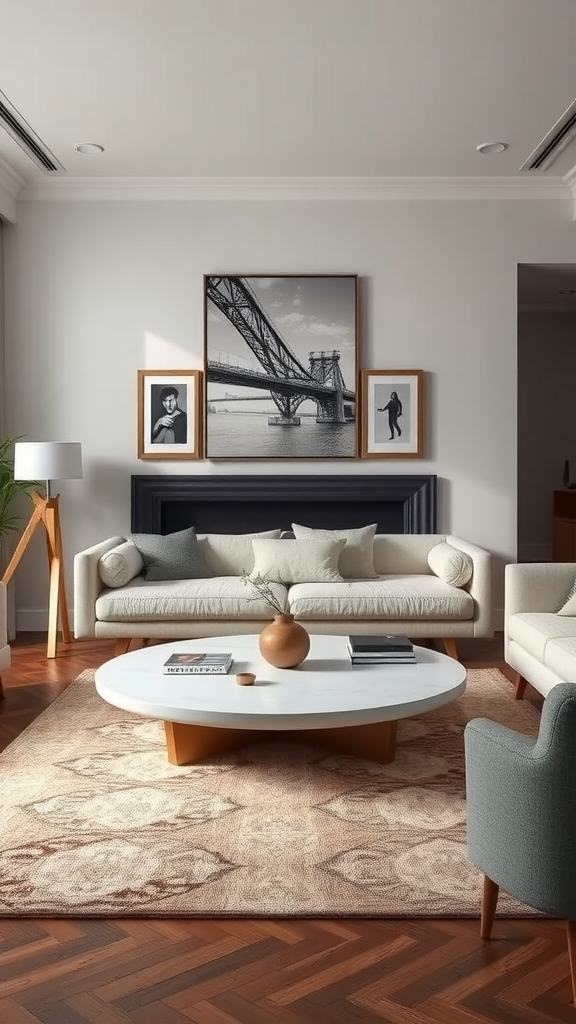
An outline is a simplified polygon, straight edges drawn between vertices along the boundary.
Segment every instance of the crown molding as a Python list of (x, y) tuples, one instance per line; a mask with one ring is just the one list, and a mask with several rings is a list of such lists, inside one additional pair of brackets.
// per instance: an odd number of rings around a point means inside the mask
[(0, 156), (0, 185), (4, 188), (16, 199), (19, 194), (26, 185), (26, 180), (17, 172)]
[(5, 161), (0, 156), (0, 217), (12, 222), (16, 222), (16, 200), (22, 189), (25, 185), (25, 180)]
[(573, 197), (572, 187), (562, 177), (518, 176), (509, 177), (270, 177), (168, 178), (164, 177), (68, 178), (64, 176), (38, 178), (24, 185), (18, 193), (18, 200), (99, 201), (154, 201), (185, 200), (208, 201), (219, 200), (269, 201), (286, 200), (367, 201), (404, 200), (569, 199)]
[[(572, 197), (576, 202), (576, 165), (566, 174), (565, 174), (563, 179), (566, 184), (569, 188), (571, 192)], [(576, 220), (576, 213), (575, 218)]]

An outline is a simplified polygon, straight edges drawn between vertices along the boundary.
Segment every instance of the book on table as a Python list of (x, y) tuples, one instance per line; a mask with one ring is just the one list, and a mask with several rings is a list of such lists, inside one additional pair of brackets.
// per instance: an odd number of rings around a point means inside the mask
[(382, 635), (349, 635), (348, 640), (348, 648), (353, 656), (376, 656), (398, 654), (414, 656), (414, 646), (407, 636)]
[(415, 656), (410, 656), (406, 657), (402, 656), (396, 657), (391, 656), (389, 657), (383, 657), (361, 658), (351, 657), (350, 659), (352, 666), (381, 665), (379, 666), (390, 665), (411, 665), (416, 664), (416, 660)]
[(163, 666), (163, 674), (226, 674), (229, 670), (232, 663), (232, 653), (177, 652), (169, 656)]

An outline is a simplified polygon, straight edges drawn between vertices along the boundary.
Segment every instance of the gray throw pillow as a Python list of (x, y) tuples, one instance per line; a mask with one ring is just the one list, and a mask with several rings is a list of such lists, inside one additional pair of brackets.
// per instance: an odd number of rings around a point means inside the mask
[(156, 581), (203, 578), (209, 578), (213, 575), (206, 565), (198, 544), (194, 526), (184, 530), (165, 535), (149, 534), (132, 534), (131, 539), (140, 552), (144, 563), (144, 579), (148, 581)]

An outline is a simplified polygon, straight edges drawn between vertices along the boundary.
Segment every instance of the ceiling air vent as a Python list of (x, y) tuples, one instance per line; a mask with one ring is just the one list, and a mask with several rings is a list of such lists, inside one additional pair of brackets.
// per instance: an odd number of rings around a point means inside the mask
[(576, 131), (576, 99), (522, 165), (520, 170), (544, 170), (548, 168), (572, 140)]
[(64, 168), (51, 153), (35, 133), (2, 93), (0, 93), (0, 124), (26, 154), (46, 173), (65, 173)]

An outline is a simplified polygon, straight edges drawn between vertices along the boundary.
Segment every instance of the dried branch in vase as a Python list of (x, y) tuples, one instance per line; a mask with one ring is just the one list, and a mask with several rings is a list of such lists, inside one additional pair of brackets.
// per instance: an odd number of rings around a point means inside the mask
[(249, 600), (256, 600), (259, 598), (263, 600), (273, 609), (276, 614), (288, 614), (289, 612), (285, 585), (278, 575), (276, 582), (281, 585), (283, 589), (283, 593), (279, 594), (272, 588), (271, 581), (259, 574), (252, 576), (246, 570), (242, 570), (241, 577), (243, 584), (250, 586), (256, 591), (257, 597), (249, 598)]

